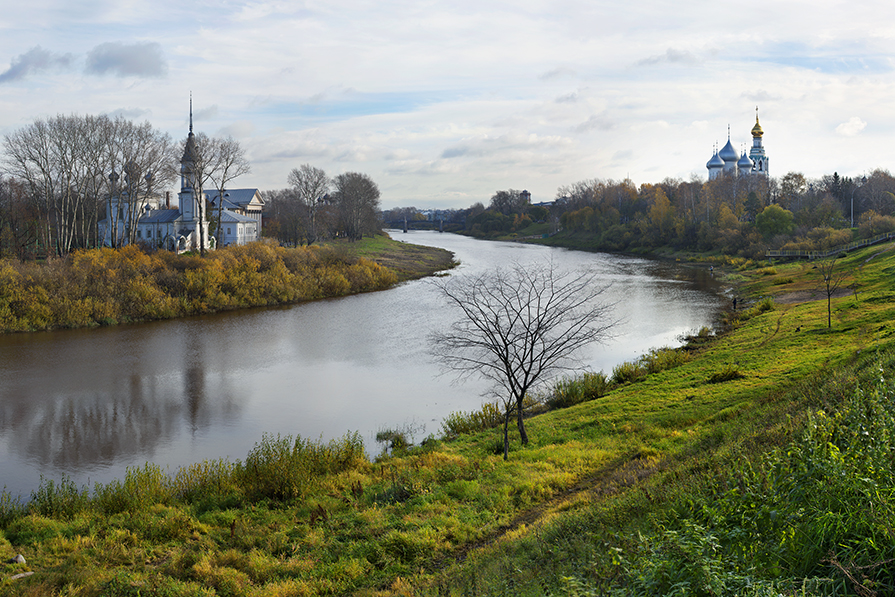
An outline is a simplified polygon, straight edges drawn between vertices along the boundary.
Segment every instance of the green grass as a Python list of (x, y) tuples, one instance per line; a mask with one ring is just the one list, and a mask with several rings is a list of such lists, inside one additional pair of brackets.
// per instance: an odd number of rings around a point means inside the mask
[(402, 281), (431, 275), (435, 272), (456, 266), (452, 253), (443, 249), (422, 246), (404, 242), (400, 234), (393, 238), (386, 234), (378, 234), (371, 237), (365, 237), (359, 241), (353, 242), (342, 240), (328, 241), (322, 244), (333, 247), (349, 255), (367, 258), (395, 272)]
[[(570, 392), (572, 406), (550, 410), (526, 422), (531, 442), (524, 449), (514, 437), (507, 463), (494, 450), (502, 430), (488, 427), (485, 415), (459, 414), (448, 440), (433, 440), (369, 461), (358, 456), (352, 435), (329, 444), (265, 435), (242, 462), (208, 461), (166, 475), (151, 465), (130, 471), (122, 481), (85, 490), (65, 481), (44, 481), (28, 508), (0, 494), (0, 561), (22, 552), (28, 564), (0, 567), (2, 577), (27, 569), (35, 573), (26, 579), (0, 581), (0, 595), (531, 595), (744, 594), (840, 594), (857, 591), (848, 574), (888, 593), (886, 558), (894, 557), (895, 535), (888, 527), (895, 488), (891, 460), (889, 396), (877, 380), (892, 375), (895, 309), (891, 288), (895, 256), (876, 247), (854, 253), (842, 262), (862, 280), (860, 296), (834, 299), (833, 329), (826, 329), (826, 300), (790, 305), (761, 300), (728, 318), (734, 327), (719, 336), (704, 330), (692, 336), (685, 351), (655, 351), (638, 362), (647, 371), (638, 382), (584, 393), (587, 379), (560, 381), (557, 396)], [(773, 277), (745, 267), (741, 297), (768, 294)], [(778, 274), (793, 277), (792, 287), (810, 287), (813, 270), (803, 264), (777, 264)]]

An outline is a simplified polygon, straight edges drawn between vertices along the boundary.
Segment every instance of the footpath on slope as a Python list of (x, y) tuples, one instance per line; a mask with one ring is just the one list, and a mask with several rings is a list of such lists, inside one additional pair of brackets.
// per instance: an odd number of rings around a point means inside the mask
[(436, 562), (435, 569), (442, 570), (452, 563), (461, 563), (473, 552), (487, 548), (521, 528), (536, 526), (551, 518), (554, 514), (568, 509), (569, 505), (579, 501), (585, 501), (582, 496), (586, 495), (589, 501), (614, 495), (647, 479), (662, 469), (662, 462), (634, 456), (611, 464), (595, 473), (584, 478), (553, 496), (548, 500), (518, 514), (510, 522), (495, 529), (480, 539), (459, 546)]

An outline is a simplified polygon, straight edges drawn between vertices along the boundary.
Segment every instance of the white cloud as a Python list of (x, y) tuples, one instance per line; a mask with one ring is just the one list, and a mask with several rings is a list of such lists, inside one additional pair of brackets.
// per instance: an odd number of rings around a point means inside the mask
[(861, 133), (865, 128), (867, 123), (862, 120), (858, 117), (852, 117), (846, 122), (839, 124), (836, 128), (837, 134), (848, 137), (854, 137)]

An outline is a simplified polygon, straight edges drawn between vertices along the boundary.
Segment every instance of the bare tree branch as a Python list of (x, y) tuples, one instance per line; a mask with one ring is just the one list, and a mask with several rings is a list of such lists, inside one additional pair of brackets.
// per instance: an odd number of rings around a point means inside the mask
[[(552, 263), (524, 266), (517, 264), (508, 269), (498, 269), (469, 278), (460, 277), (434, 282), (448, 301), (463, 314), (448, 330), (431, 336), (432, 353), (446, 369), (455, 373), (459, 379), (476, 374), (492, 382), (495, 391), (504, 401), (506, 412), (515, 411), (522, 444), (529, 442), (524, 427), (522, 408), (526, 395), (561, 372), (577, 368), (576, 353), (589, 344), (608, 340), (617, 321), (611, 319), (612, 305), (598, 301), (608, 286), (598, 285), (593, 272), (559, 272)], [(508, 451), (505, 423), (505, 459)]]

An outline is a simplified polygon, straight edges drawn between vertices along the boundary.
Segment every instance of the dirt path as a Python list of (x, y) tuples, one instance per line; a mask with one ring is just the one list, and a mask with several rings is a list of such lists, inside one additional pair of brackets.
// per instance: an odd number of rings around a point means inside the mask
[[(803, 290), (785, 293), (772, 297), (775, 302), (782, 304), (794, 304), (825, 299), (827, 298), (825, 291), (818, 289), (816, 290)], [(846, 296), (852, 295), (855, 290), (851, 287), (844, 287), (838, 289), (833, 293), (831, 298), (840, 298)], [(869, 257), (864, 262), (865, 264), (877, 257), (889, 251), (895, 250), (895, 243), (891, 243)]]
[[(774, 302), (782, 304), (795, 304), (799, 303), (819, 300), (827, 298), (826, 293), (820, 290), (804, 290), (800, 291), (790, 292), (775, 296), (772, 296)], [(838, 298), (851, 295), (854, 291), (850, 288), (839, 288), (832, 294), (832, 298)]]
[(580, 480), (574, 485), (560, 492), (547, 501), (518, 514), (511, 522), (494, 530), (478, 540), (460, 546), (435, 564), (435, 568), (441, 570), (451, 563), (464, 561), (471, 553), (492, 545), (505, 536), (523, 527), (536, 526), (556, 513), (565, 510), (569, 504), (586, 498), (591, 501), (620, 492), (645, 480), (661, 469), (661, 463), (637, 458), (611, 465), (595, 474)]

